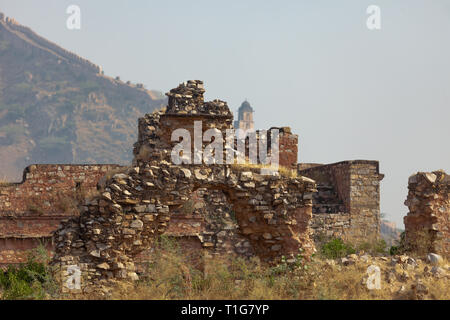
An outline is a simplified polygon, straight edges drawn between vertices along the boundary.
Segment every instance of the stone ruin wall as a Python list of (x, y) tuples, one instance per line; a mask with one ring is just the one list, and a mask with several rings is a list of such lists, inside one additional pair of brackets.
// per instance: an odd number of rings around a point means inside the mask
[(421, 254), (425, 254), (431, 252), (439, 254), (450, 259), (450, 176), (441, 170), (432, 172), (420, 172), (410, 177), (408, 183), (408, 195), (405, 204), (409, 209), (408, 215), (404, 217), (405, 231), (405, 243), (408, 250), (416, 251)]
[[(77, 210), (64, 208), (64, 202), (75, 196), (77, 192), (91, 193), (95, 192), (98, 180), (107, 172), (121, 168), (120, 165), (34, 165), (27, 167), (24, 171), (24, 178), (22, 182), (0, 186), (0, 266), (25, 262), (27, 251), (36, 247), (40, 243), (44, 243), (50, 252), (54, 251), (52, 232), (56, 231), (62, 221), (79, 214)], [(219, 224), (225, 224), (225, 230), (218, 230), (217, 221), (209, 221), (206, 227), (200, 215), (192, 214), (191, 210), (181, 210), (175, 215), (165, 234), (171, 237), (177, 238), (183, 247), (204, 247), (213, 248), (215, 252), (235, 252), (239, 254), (249, 256), (253, 254), (252, 248), (246, 240), (239, 235), (237, 223), (229, 217), (233, 213), (230, 205), (224, 205), (224, 194), (217, 190), (204, 197), (205, 189), (200, 189), (194, 193), (194, 197), (203, 196), (196, 205), (202, 208), (194, 208), (197, 213), (202, 212), (203, 216), (207, 212), (221, 213), (221, 217), (209, 217), (221, 220)], [(289, 127), (282, 127), (280, 131), (280, 165), (291, 167), (295, 166), (297, 159), (297, 144), (298, 136), (291, 133)], [(218, 114), (211, 116), (207, 119), (192, 116), (184, 117), (178, 113), (170, 120), (161, 113), (163, 117), (163, 127), (167, 130), (160, 135), (170, 136), (172, 126), (192, 128), (192, 120), (201, 120), (214, 126), (218, 119), (228, 119), (231, 114), (221, 118)], [(139, 142), (147, 139), (153, 134), (152, 127), (146, 122), (153, 116), (147, 116), (139, 120)], [(152, 145), (153, 150), (159, 152), (162, 146)], [(228, 128), (230, 120), (226, 120), (223, 129)], [(142, 260), (146, 258), (144, 252)], [(156, 125), (159, 126), (159, 117)]]
[[(315, 191), (315, 181), (304, 177), (290, 178), (278, 175), (261, 175), (258, 168), (241, 167), (233, 165), (175, 165), (171, 163), (171, 150), (177, 142), (171, 141), (171, 132), (177, 128), (192, 130), (195, 120), (203, 121), (203, 132), (210, 128), (226, 129), (231, 128), (232, 116), (224, 101), (203, 102), (203, 84), (199, 81), (190, 81), (169, 92), (169, 104), (167, 108), (139, 119), (139, 139), (134, 148), (135, 158), (131, 167), (116, 174), (100, 184), (101, 196), (86, 200), (82, 208), (80, 217), (68, 221), (55, 233), (56, 253), (53, 263), (62, 269), (62, 280), (65, 276), (64, 269), (71, 265), (80, 266), (83, 276), (83, 287), (87, 288), (104, 280), (117, 278), (134, 280), (138, 278), (135, 258), (152, 246), (157, 236), (166, 233), (173, 219), (181, 234), (189, 234), (200, 239), (204, 255), (236, 251), (243, 254), (256, 255), (263, 261), (269, 262), (283, 255), (293, 257), (303, 249), (302, 254), (309, 256), (314, 250), (309, 228), (312, 211), (312, 195)], [(196, 194), (201, 201), (188, 204)], [(183, 228), (183, 219), (190, 220)]]
[(318, 191), (313, 197), (313, 213), (312, 226), (315, 240), (319, 242), (331, 237), (341, 238), (354, 243), (378, 240), (380, 232), (380, 182), (385, 176), (379, 173), (379, 166), (378, 161), (354, 160), (325, 165), (313, 164), (299, 164), (299, 173), (316, 181)]
[[(138, 121), (138, 140), (134, 147), (134, 159), (131, 168), (112, 165), (98, 166), (40, 165), (27, 168), (22, 187), (4, 186), (0, 188), (3, 193), (1, 212), (3, 217), (0, 224), (12, 232), (3, 231), (6, 240), (16, 239), (12, 235), (24, 234), (32, 241), (25, 248), (31, 248), (37, 239), (49, 239), (61, 221), (64, 226), (56, 235), (49, 249), (56, 245), (57, 264), (67, 265), (79, 262), (90, 277), (102, 279), (111, 277), (134, 278), (140, 271), (138, 262), (144, 261), (154, 238), (162, 233), (179, 239), (183, 247), (207, 256), (230, 253), (248, 256), (258, 255), (266, 259), (271, 259), (283, 253), (293, 254), (300, 246), (310, 253), (314, 248), (309, 239), (312, 226), (315, 235), (340, 236), (346, 239), (376, 235), (379, 231), (379, 181), (383, 177), (378, 172), (378, 163), (374, 161), (348, 161), (330, 165), (298, 164), (299, 174), (318, 180), (319, 191), (316, 195), (315, 182), (307, 178), (263, 177), (254, 169), (242, 172), (231, 166), (171, 166), (170, 151), (177, 142), (170, 141), (171, 132), (176, 128), (186, 128), (193, 131), (193, 121), (202, 120), (204, 132), (207, 128), (232, 129), (232, 115), (224, 101), (203, 102), (203, 83), (194, 81), (186, 83), (171, 91), (167, 108), (146, 115)], [(55, 206), (59, 198), (47, 199), (56, 188), (59, 194), (72, 195), (84, 176), (83, 187), (93, 191), (98, 181), (104, 195), (85, 202), (80, 217), (66, 221), (77, 214), (65, 214)], [(297, 165), (298, 136), (291, 133), (290, 128), (284, 126), (280, 131), (280, 165), (292, 168)], [(5, 262), (23, 261), (24, 247), (16, 243), (15, 247), (10, 244), (3, 248), (15, 248), (2, 257)], [(31, 212), (22, 204), (30, 198), (48, 206), (49, 211), (43, 215)], [(26, 223), (14, 222), (18, 226), (30, 226), (26, 232), (11, 228), (7, 214), (28, 217)], [(124, 171), (113, 177), (100, 178), (109, 170)], [(32, 196), (38, 189), (45, 197)], [(118, 252), (124, 254), (124, 259), (118, 258)], [(223, 178), (209, 175), (216, 173)], [(6, 209), (7, 202), (13, 209)], [(110, 221), (113, 217), (122, 221)], [(229, 177), (233, 177), (230, 187)], [(106, 240), (103, 233), (109, 234)]]
[(12, 183), (0, 184), (0, 265), (24, 262), (28, 250), (34, 248), (40, 243), (46, 243), (47, 248), (52, 252), (52, 235), (63, 220), (78, 214), (78, 212), (72, 202), (77, 195), (84, 195), (96, 192), (97, 182), (109, 171), (119, 168), (119, 165), (31, 165), (24, 170), (23, 181), (19, 183)]
[[(50, 253), (54, 253), (54, 243), (52, 236), (62, 222), (80, 213), (72, 207), (68, 208), (68, 201), (81, 193), (86, 195), (93, 194), (97, 191), (97, 184), (105, 174), (123, 168), (118, 165), (31, 165), (24, 170), (24, 178), (22, 182), (0, 185), (0, 266), (22, 263), (26, 261), (28, 251), (36, 247), (40, 244), (44, 244)], [(237, 223), (230, 216), (232, 210), (229, 204), (224, 205), (225, 201), (223, 192), (218, 191), (210, 192), (204, 197), (205, 189), (193, 193), (194, 199), (192, 207), (187, 206), (175, 214), (165, 234), (179, 240), (181, 246), (188, 248), (214, 247), (214, 251), (227, 253), (234, 252), (248, 256), (253, 254), (247, 242), (237, 234)], [(225, 229), (217, 232), (205, 230), (205, 216), (207, 216), (210, 229), (218, 230), (217, 223)], [(208, 216), (206, 212), (215, 213)], [(141, 260), (146, 259), (144, 253)]]
[[(247, 256), (251, 256), (255, 254), (253, 249), (248, 240), (240, 234), (231, 203), (227, 203), (226, 195), (221, 190), (208, 190), (201, 187), (192, 194), (187, 206), (172, 213), (171, 222), (165, 234), (178, 239), (183, 247), (208, 248), (210, 253), (214, 254), (231, 253)], [(196, 93), (192, 94), (194, 102), (201, 107), (194, 108), (179, 97), (186, 93), (178, 88), (168, 93), (169, 103), (167, 110), (158, 111), (148, 114), (139, 120), (138, 141), (134, 147), (134, 165), (142, 165), (151, 158), (167, 157), (177, 142), (170, 141), (170, 137), (174, 128), (185, 128), (194, 136), (194, 121), (202, 121), (203, 132), (208, 129), (215, 128), (223, 132), (228, 129), (232, 128), (232, 115), (224, 101), (216, 100), (203, 104), (203, 83), (197, 83), (198, 88)], [(279, 130), (279, 162), (281, 166), (295, 168), (297, 161), (297, 151), (298, 135), (292, 134), (289, 127), (275, 128)], [(247, 142), (246, 147), (246, 157), (250, 152)], [(270, 155), (270, 139), (267, 148)], [(208, 144), (204, 142), (202, 145), (203, 149)], [(257, 141), (260, 139), (257, 130)], [(236, 150), (236, 140), (234, 146)]]

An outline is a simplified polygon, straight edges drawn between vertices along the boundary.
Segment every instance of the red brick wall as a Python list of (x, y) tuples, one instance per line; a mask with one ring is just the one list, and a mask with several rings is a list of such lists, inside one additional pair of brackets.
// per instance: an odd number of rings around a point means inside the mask
[(30, 215), (31, 216), (8, 217), (10, 216), (0, 217), (0, 238), (18, 238), (41, 237), (49, 236), (58, 226), (61, 220), (67, 218), (67, 216), (61, 215), (51, 215), (44, 216)]
[(23, 182), (0, 185), (0, 265), (5, 264), (23, 262), (26, 257), (26, 251), (35, 247), (42, 241), (51, 242), (51, 235), (58, 227), (61, 221), (78, 214), (74, 198), (78, 192), (83, 195), (91, 193), (96, 190), (97, 182), (107, 171), (121, 167), (117, 165), (31, 165), (24, 170)]
[(0, 268), (4, 269), (8, 266), (6, 265), (23, 263), (28, 258), (29, 251), (41, 244), (45, 246), (50, 255), (54, 254), (53, 253), (53, 245), (51, 237), (43, 237), (41, 238), (0, 238)]
[(13, 214), (18, 215), (29, 213), (33, 206), (40, 206), (44, 209), (46, 215), (50, 214), (61, 214), (61, 208), (55, 204), (55, 198), (58, 193), (62, 195), (69, 195), (76, 191), (77, 184), (85, 190), (94, 190), (98, 181), (108, 170), (121, 167), (117, 165), (31, 165), (24, 170), (24, 177), (22, 182), (4, 185), (0, 185), (0, 217)]
[(285, 127), (280, 130), (279, 143), (279, 165), (287, 167), (294, 169), (297, 165), (298, 159), (298, 135), (292, 134), (289, 127)]

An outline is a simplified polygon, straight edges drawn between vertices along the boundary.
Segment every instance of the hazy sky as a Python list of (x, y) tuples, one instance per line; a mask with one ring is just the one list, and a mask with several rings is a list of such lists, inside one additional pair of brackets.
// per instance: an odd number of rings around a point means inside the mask
[[(415, 172), (443, 169), (450, 173), (450, 110), (450, 0), (383, 0), (235, 1), (193, 1), (19, 0), (0, 0), (0, 10), (52, 41), (102, 66), (106, 74), (112, 76), (120, 75), (121, 79), (144, 83), (147, 88), (166, 92), (188, 78), (205, 80), (207, 100), (219, 98), (228, 102), (234, 112), (246, 97), (254, 107), (256, 127), (289, 126), (299, 135), (299, 162), (329, 163), (354, 159), (380, 160), (380, 172), (386, 174), (381, 186), (381, 211), (403, 228), (402, 218), (408, 212), (403, 203), (406, 197), (408, 177)], [(378, 5), (381, 9), (381, 30), (371, 32), (366, 26), (368, 5)], [(81, 30), (68, 30), (66, 9), (71, 3), (81, 7)]]

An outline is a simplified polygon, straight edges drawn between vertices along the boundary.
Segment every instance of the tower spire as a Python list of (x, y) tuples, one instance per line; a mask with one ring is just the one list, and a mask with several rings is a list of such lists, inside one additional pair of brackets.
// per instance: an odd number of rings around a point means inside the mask
[(250, 104), (246, 98), (244, 102), (241, 105), (238, 110), (238, 118), (239, 119), (234, 122), (234, 127), (237, 129), (252, 130), (254, 129), (254, 125), (253, 116), (254, 111)]

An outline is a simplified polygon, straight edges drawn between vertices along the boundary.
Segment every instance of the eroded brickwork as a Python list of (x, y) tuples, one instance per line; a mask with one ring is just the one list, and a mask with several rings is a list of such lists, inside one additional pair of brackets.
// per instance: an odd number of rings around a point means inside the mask
[(26, 250), (36, 247), (40, 242), (47, 243), (48, 248), (52, 247), (51, 235), (58, 227), (61, 221), (77, 215), (78, 213), (77, 206), (75, 201), (77, 197), (83, 197), (88, 194), (95, 192), (97, 183), (106, 172), (121, 167), (117, 165), (31, 165), (24, 170), (23, 182), (17, 183), (0, 184), (0, 265), (5, 264), (23, 262), (26, 255)]
[(290, 127), (283, 127), (279, 128), (280, 132), (279, 139), (279, 162), (280, 166), (283, 166), (289, 168), (296, 169), (298, 161), (298, 135), (292, 133)]
[(405, 231), (405, 237), (407, 249), (423, 254), (431, 252), (440, 254), (448, 258), (450, 257), (450, 176), (443, 171), (435, 171), (433, 172), (420, 172), (410, 177), (408, 183), (408, 195), (405, 204), (409, 209), (408, 215), (404, 217)]

